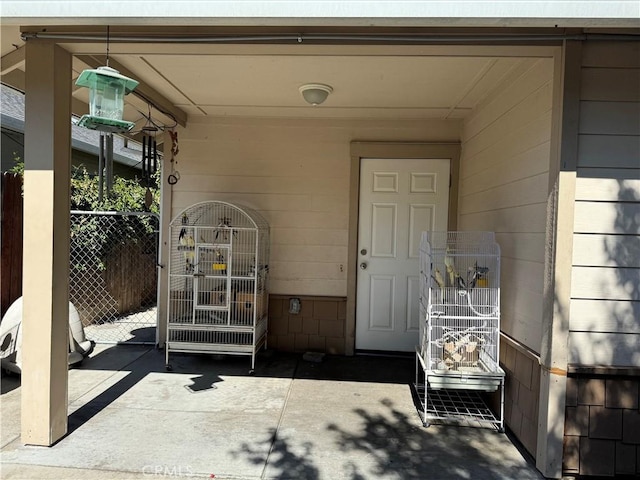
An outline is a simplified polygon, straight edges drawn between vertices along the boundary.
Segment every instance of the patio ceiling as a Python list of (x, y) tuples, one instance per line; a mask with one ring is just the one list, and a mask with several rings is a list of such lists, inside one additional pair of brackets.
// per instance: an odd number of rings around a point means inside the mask
[[(253, 44), (135, 43), (115, 42), (110, 43), (109, 65), (142, 82), (135, 93), (127, 97), (126, 119), (142, 125), (151, 103), (154, 119), (168, 126), (175, 120), (183, 124), (190, 118), (223, 116), (394, 119), (462, 119), (516, 70), (522, 70), (548, 51), (547, 47), (399, 45)], [(24, 45), (18, 27), (8, 26), (1, 32), (2, 82), (24, 89)], [(106, 62), (106, 42), (60, 40), (62, 46), (73, 53), (73, 81), (84, 68), (93, 68)], [(334, 91), (322, 106), (313, 108), (304, 102), (297, 88), (306, 83), (322, 83), (331, 85)], [(86, 114), (87, 89), (74, 87), (73, 113)]]

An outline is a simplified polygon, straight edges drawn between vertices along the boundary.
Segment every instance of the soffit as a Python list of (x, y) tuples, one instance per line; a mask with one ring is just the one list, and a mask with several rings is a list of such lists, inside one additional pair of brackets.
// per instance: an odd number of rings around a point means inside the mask
[[(466, 117), (479, 102), (501, 87), (510, 74), (541, 58), (551, 56), (552, 46), (459, 45), (333, 45), (197, 44), (113, 42), (110, 46), (110, 60), (141, 82), (141, 86), (159, 94), (163, 104), (190, 117), (235, 116), (317, 118), (428, 119), (458, 119)], [(106, 43), (84, 41), (59, 44), (74, 55), (72, 83), (83, 69), (105, 61)], [(335, 89), (323, 105), (314, 108), (305, 103), (297, 89), (304, 83), (327, 83)], [(125, 119), (143, 124), (150, 108), (145, 100), (128, 95)], [(2, 48), (3, 60), (17, 49), (9, 43), (23, 44), (16, 28), (10, 26), (8, 34), (3, 27)], [(24, 62), (16, 64), (10, 72), (3, 71), (2, 81), (18, 87), (24, 76)], [(88, 98), (86, 89), (74, 88), (74, 109), (77, 113)], [(171, 117), (152, 109), (152, 113), (161, 124), (172, 124)]]

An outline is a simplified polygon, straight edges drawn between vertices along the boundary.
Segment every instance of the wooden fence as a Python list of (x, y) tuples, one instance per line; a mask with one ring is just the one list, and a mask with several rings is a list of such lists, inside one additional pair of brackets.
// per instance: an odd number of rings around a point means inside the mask
[(23, 210), (22, 187), (22, 175), (3, 172), (1, 184), (2, 199), (1, 208), (1, 251), (0, 274), (0, 295), (1, 299), (0, 316), (2, 316), (13, 302), (22, 295), (22, 271), (23, 249)]

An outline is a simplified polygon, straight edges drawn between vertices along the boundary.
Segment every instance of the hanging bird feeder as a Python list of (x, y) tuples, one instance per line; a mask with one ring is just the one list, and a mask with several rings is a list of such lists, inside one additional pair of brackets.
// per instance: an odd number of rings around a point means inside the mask
[(124, 102), (124, 96), (130, 93), (138, 86), (139, 82), (121, 74), (116, 70), (107, 66), (102, 66), (95, 69), (84, 70), (77, 79), (76, 85), (89, 88), (89, 114), (82, 116), (78, 124), (86, 128), (112, 133), (122, 133), (133, 129), (134, 123), (123, 120)]

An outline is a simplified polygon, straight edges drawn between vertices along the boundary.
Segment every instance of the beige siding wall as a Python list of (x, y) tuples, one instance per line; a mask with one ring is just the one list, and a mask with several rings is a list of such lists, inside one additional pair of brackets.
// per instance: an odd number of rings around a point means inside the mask
[(466, 119), (463, 127), (458, 229), (463, 230), (494, 230), (502, 251), (501, 294), (502, 331), (536, 352), (540, 352), (546, 215), (550, 151), (553, 63), (552, 59), (522, 60), (520, 65), (504, 83)]
[(190, 120), (188, 128), (179, 130), (179, 152), (176, 167), (182, 178), (174, 187), (172, 210), (173, 217), (193, 203), (214, 199), (242, 204), (256, 209), (264, 215), (271, 227), (271, 293), (285, 295), (346, 296), (350, 153), (350, 141), (395, 141), (400, 142), (459, 141), (461, 124), (458, 120), (410, 121), (264, 119), (219, 119)]
[(584, 42), (581, 75), (580, 106), (576, 192), (575, 223), (570, 330), (570, 363), (581, 365), (640, 366), (640, 44)]

